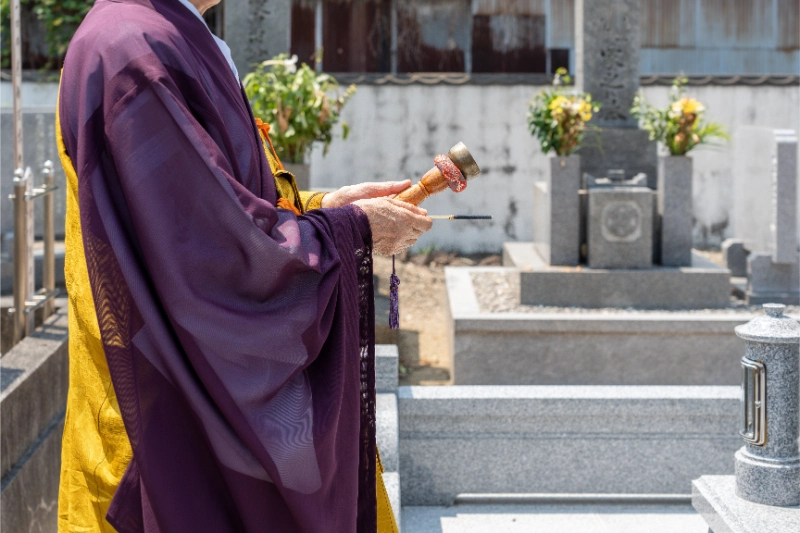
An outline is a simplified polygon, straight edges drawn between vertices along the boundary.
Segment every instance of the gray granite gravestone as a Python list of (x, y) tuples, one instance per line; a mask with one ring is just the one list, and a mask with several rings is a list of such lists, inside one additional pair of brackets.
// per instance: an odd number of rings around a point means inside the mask
[(645, 187), (618, 187), (614, 188), (593, 188), (588, 191), (587, 233), (588, 265), (592, 268), (648, 268), (652, 266), (652, 252), (653, 200), (652, 190)]
[(732, 276), (737, 277), (745, 277), (747, 274), (747, 259), (749, 252), (741, 239), (726, 239), (721, 246), (722, 253), (725, 264), (730, 271)]
[(755, 252), (768, 252), (774, 255), (775, 262), (786, 262), (786, 255), (791, 255), (792, 243), (796, 252), (798, 246), (796, 228), (797, 206), (796, 202), (797, 180), (797, 136), (793, 130), (777, 130), (759, 127), (740, 127), (735, 131), (732, 145), (733, 159), (733, 235), (744, 242), (746, 248)]
[(582, 172), (602, 176), (610, 168), (623, 168), (628, 179), (643, 171), (648, 177), (648, 185), (655, 190), (657, 169), (656, 143), (649, 140), (647, 131), (637, 129), (637, 122), (630, 112), (634, 97), (639, 87), (640, 41), (639, 32), (640, 0), (575, 0), (575, 68), (576, 88), (590, 93), (603, 106), (590, 123), (601, 129), (588, 131), (580, 149)]
[(661, 158), (659, 162), (658, 179), (658, 214), (660, 218), (660, 263), (665, 266), (691, 266), (692, 232), (693, 225), (692, 182), (692, 158), (671, 156)]
[(550, 159), (550, 173), (547, 180), (534, 184), (534, 246), (549, 265), (575, 266), (579, 263), (580, 240), (580, 200), (579, 196), (580, 180), (580, 156), (572, 157), (554, 157)]
[[(736, 230), (748, 248), (754, 251), (748, 259), (748, 277), (747, 300), (752, 304), (775, 302), (790, 304), (800, 303), (800, 284), (797, 225), (798, 207), (797, 201), (798, 171), (797, 153), (798, 141), (795, 132), (790, 130), (772, 130), (748, 129), (746, 137), (739, 133), (737, 151), (748, 152), (753, 158), (741, 162), (745, 169), (759, 172), (754, 175), (736, 177), (736, 197), (735, 216), (741, 215), (752, 223), (743, 225), (737, 224)], [(747, 148), (749, 141), (758, 148), (759, 152), (750, 153)]]

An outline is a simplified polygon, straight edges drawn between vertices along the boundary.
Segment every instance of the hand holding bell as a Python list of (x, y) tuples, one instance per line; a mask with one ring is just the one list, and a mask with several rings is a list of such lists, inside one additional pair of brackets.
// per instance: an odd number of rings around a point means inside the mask
[(397, 195), (396, 199), (413, 204), (418, 205), (428, 197), (449, 188), (456, 193), (463, 191), (466, 187), (468, 181), (478, 176), (481, 172), (477, 164), (464, 144), (460, 142), (451, 148), (448, 154), (437, 155), (434, 159), (434, 166), (424, 175), (420, 181)]

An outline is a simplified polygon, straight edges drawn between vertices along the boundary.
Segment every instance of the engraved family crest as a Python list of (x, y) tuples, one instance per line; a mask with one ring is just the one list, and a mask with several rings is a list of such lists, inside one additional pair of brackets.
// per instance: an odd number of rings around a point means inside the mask
[(635, 242), (642, 236), (642, 213), (640, 208), (635, 201), (613, 201), (605, 205), (602, 210), (601, 221), (602, 235), (605, 240), (612, 242)]

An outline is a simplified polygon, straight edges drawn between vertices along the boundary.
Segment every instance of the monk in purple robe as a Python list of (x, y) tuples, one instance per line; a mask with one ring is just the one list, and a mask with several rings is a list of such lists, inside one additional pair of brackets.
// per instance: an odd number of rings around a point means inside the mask
[(372, 252), (391, 254), (409, 246), (432, 225), (424, 210), (389, 198), (410, 184), (402, 182), (350, 186), (325, 196), (314, 207), (278, 192), (277, 176), (225, 45), (211, 34), (199, 15), (220, 0), (97, 0), (70, 45), (63, 70), (57, 117), (59, 149), (67, 176), (66, 270), (70, 318), (70, 387), (64, 431), (58, 531), (181, 532), (372, 532), (376, 530), (376, 472)]

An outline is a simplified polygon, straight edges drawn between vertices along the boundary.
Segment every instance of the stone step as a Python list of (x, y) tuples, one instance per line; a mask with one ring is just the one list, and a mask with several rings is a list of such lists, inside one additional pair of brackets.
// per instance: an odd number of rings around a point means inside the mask
[(543, 532), (578, 533), (707, 533), (708, 529), (703, 519), (688, 503), (677, 505), (583, 504), (491, 505), (459, 505), (442, 507), (430, 506), (426, 507), (408, 506), (403, 508), (403, 531), (407, 533), (518, 533)]

